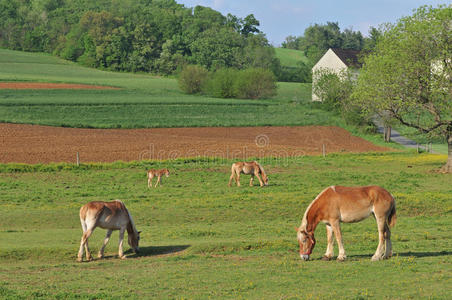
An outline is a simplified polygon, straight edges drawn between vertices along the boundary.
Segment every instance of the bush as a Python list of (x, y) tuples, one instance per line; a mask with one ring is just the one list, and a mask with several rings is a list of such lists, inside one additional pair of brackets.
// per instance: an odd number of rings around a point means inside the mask
[(280, 68), (278, 74), (277, 72), (277, 77), (278, 81), (285, 82), (300, 82), (307, 83), (312, 81), (311, 74), (311, 68), (309, 65), (302, 62), (299, 62), (296, 67), (282, 66)]
[(312, 84), (313, 91), (322, 101), (322, 106), (327, 110), (334, 110), (340, 112), (346, 123), (350, 125), (361, 126), (368, 126), (372, 122), (364, 116), (360, 107), (353, 103), (350, 99), (351, 95), (356, 84), (353, 71), (344, 71), (337, 74), (327, 69), (323, 69), (313, 73), (313, 86)]
[(178, 79), (178, 83), (181, 90), (189, 94), (193, 94), (201, 92), (205, 84), (208, 77), (208, 71), (204, 67), (195, 65), (186, 65), (182, 70), (179, 75)]
[(239, 71), (235, 69), (229, 68), (227, 69), (220, 69), (215, 72), (210, 80), (206, 84), (204, 92), (209, 95), (220, 98), (236, 98), (236, 91), (235, 84), (236, 86), (236, 81), (239, 75)]
[(239, 72), (238, 75), (235, 86), (235, 89), (237, 97), (247, 99), (256, 99), (269, 98), (276, 95), (276, 81), (275, 77), (271, 71), (269, 70), (258, 68), (250, 68)]

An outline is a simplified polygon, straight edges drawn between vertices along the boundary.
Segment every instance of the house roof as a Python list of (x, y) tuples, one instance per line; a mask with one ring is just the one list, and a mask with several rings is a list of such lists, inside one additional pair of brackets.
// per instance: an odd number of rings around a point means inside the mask
[(330, 49), (349, 67), (353, 67), (360, 68), (362, 67), (362, 63), (360, 60), (360, 55), (361, 51), (357, 50), (346, 49), (332, 48)]

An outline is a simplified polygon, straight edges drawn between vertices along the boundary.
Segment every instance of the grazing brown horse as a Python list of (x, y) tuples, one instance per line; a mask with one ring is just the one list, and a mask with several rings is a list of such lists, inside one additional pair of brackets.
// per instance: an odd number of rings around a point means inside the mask
[(157, 181), (155, 185), (156, 188), (159, 183), (161, 186), (161, 178), (164, 174), (167, 177), (169, 177), (170, 173), (168, 169), (165, 168), (165, 169), (158, 170), (152, 169), (148, 171), (147, 170), (148, 184), (148, 188), (152, 187), (152, 180), (156, 175), (157, 177)]
[(80, 219), (83, 232), (79, 251), (77, 261), (81, 262), (83, 259), (83, 249), (86, 249), (86, 258), (88, 261), (92, 259), (88, 246), (88, 239), (97, 226), (108, 230), (102, 246), (98, 254), (99, 259), (104, 257), (104, 250), (109, 240), (113, 230), (119, 230), (119, 256), (122, 260), (126, 258), (123, 252), (123, 240), (126, 229), (128, 233), (128, 242), (136, 254), (139, 250), (138, 246), (140, 238), (140, 232), (137, 231), (132, 218), (124, 203), (116, 199), (115, 201), (109, 202), (96, 201), (90, 202), (81, 207), (80, 212)]
[[(253, 186), (254, 177), (255, 175), (258, 179), (261, 187), (268, 184), (268, 178), (262, 166), (258, 162), (255, 161), (251, 162), (237, 162), (232, 164), (231, 170), (231, 174), (228, 186), (231, 186), (232, 179), (235, 179), (237, 186), (240, 186), (240, 174), (247, 174), (245, 175), (251, 174), (250, 184), (248, 185)], [(262, 175), (262, 180), (261, 178)]]
[(396, 222), (396, 211), (394, 198), (389, 192), (382, 188), (377, 186), (352, 187), (332, 186), (323, 190), (311, 203), (308, 207), (303, 217), (302, 222), (300, 227), (296, 228), (298, 241), (300, 248), (299, 252), (300, 256), (303, 260), (308, 260), (311, 253), (315, 245), (314, 231), (319, 222), (323, 222), (326, 224), (328, 245), (323, 260), (330, 260), (333, 256), (333, 232), (335, 234), (339, 249), (339, 255), (336, 260), (343, 261), (346, 257), (342, 241), (342, 236), (340, 226), (341, 222), (349, 223), (358, 222), (373, 214), (377, 223), (379, 235), (379, 243), (375, 253), (371, 259), (374, 261), (388, 258), (392, 256), (392, 247), (390, 236), (391, 235), (389, 226), (394, 226)]

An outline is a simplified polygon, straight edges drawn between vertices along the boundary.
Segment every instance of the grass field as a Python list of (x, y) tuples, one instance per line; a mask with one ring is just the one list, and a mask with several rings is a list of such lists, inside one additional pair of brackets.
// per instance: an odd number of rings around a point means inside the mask
[(297, 66), (297, 63), (301, 61), (305, 63), (309, 62), (307, 58), (302, 51), (298, 50), (282, 48), (275, 48), (276, 55), (280, 60), (282, 66), (286, 66), (291, 67)]
[[(452, 237), (449, 232), (452, 225), (451, 176), (435, 172), (446, 160), (446, 156), (409, 153), (374, 154), (370, 153), (282, 159), (260, 159), (269, 174), (270, 186), (263, 188), (247, 186), (245, 176), (242, 188), (227, 188), (231, 161), (215, 159), (181, 160), (156, 163), (146, 162), (85, 165), (43, 165), (34, 169), (24, 165), (0, 165), (0, 287), (0, 298), (13, 299), (31, 298), (132, 299), (140, 298), (179, 299), (231, 298), (302, 299), (318, 298), (353, 299), (381, 298), (396, 299), (419, 298), (448, 299), (452, 291)], [(325, 186), (380, 184), (394, 194), (397, 204), (397, 224), (392, 231), (395, 257), (378, 263), (369, 261), (377, 245), (376, 222), (371, 218), (360, 223), (343, 225), (344, 239), (348, 259), (345, 263), (320, 261), (326, 246), (324, 225), (316, 230), (317, 245), (309, 262), (302, 262), (298, 256), (296, 239), (293, 227), (299, 225), (305, 209), (312, 200)], [(87, 201), (122, 199), (131, 211), (139, 230), (143, 230), (140, 257), (129, 253), (127, 260), (117, 259), (117, 231), (106, 250), (107, 259), (80, 264), (75, 262), (81, 231), (78, 218), (78, 208)], [(173, 173), (160, 188), (148, 190), (146, 186), (145, 168), (169, 166)], [(96, 229), (90, 241), (91, 250), (96, 254), (106, 231)]]
[(83, 67), (45, 54), (27, 53), (0, 49), (0, 81), (27, 81), (80, 83), (120, 87), (122, 90), (86, 90), (82, 91), (66, 90), (0, 90), (0, 122), (25, 123), (58, 126), (108, 128), (174, 127), (291, 125), (339, 125), (343, 122), (335, 115), (320, 109), (310, 102), (311, 90), (310, 84), (288, 83), (278, 83), (278, 96), (272, 99), (260, 100), (221, 99), (187, 95), (180, 92), (175, 79), (136, 74), (107, 72)]

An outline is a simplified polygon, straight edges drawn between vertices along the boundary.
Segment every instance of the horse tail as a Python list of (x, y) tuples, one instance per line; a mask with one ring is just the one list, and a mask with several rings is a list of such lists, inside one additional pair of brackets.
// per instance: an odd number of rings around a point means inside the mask
[(86, 222), (85, 223), (86, 218), (86, 214), (88, 209), (87, 205), (83, 205), (85, 206), (82, 206), (79, 213), (81, 225), (84, 233), (87, 229)]
[(236, 164), (234, 162), (231, 167), (231, 173), (234, 177), (235, 179), (237, 175), (236, 167), (235, 169)]
[(395, 226), (397, 218), (396, 214), (396, 210), (394, 198), (391, 194), (392, 200), (392, 204), (390, 212), (388, 218), (388, 223), (391, 227)]

